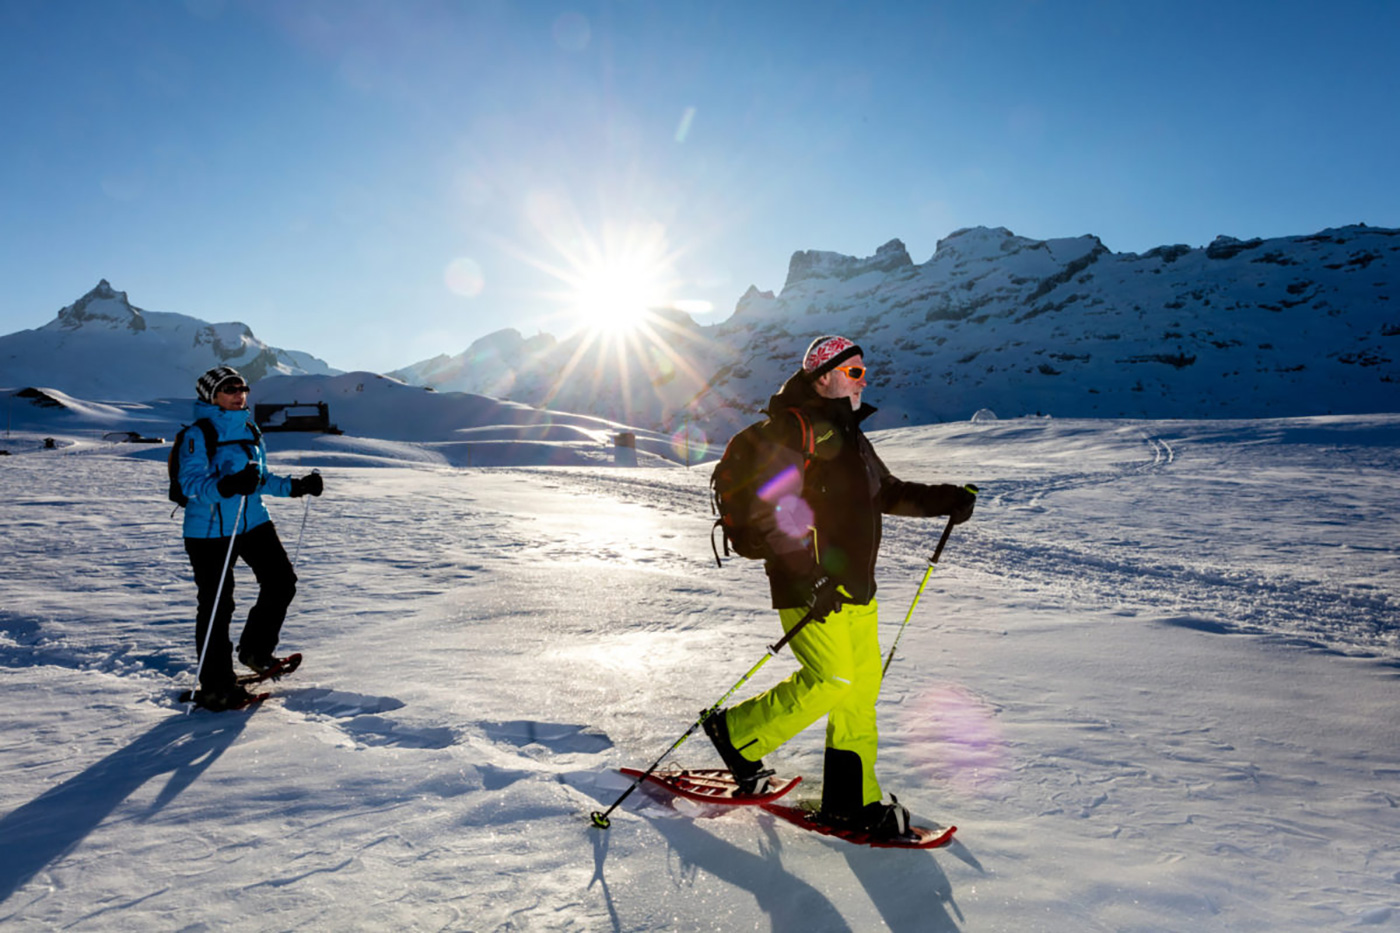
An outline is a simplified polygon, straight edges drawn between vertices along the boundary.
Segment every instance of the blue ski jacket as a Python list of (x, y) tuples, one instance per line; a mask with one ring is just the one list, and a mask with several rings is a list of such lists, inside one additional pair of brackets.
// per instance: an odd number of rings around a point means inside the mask
[[(185, 538), (223, 538), (235, 533), (241, 534), (272, 519), (262, 502), (262, 495), (290, 496), (291, 478), (272, 474), (267, 468), (265, 447), (253, 424), (251, 411), (243, 410), (227, 411), (203, 401), (195, 401), (194, 419), (208, 419), (215, 427), (218, 441), (212, 452), (207, 449), (203, 433), (197, 426), (185, 431), (178, 472), (180, 488), (189, 499), (184, 511), (183, 534)], [(241, 472), (250, 463), (256, 464), (261, 477), (258, 490), (249, 495), (236, 529), (234, 525), (239, 510), (239, 497), (222, 497), (216, 487), (220, 478)]]

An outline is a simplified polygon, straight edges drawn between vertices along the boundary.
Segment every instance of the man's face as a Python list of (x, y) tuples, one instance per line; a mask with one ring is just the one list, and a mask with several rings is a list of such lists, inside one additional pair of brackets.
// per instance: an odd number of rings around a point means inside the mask
[(219, 388), (214, 399), (217, 406), (226, 411), (242, 410), (246, 409), (249, 389), (241, 380), (230, 380)]
[[(861, 355), (856, 355), (821, 377), (814, 384), (815, 391), (822, 397), (834, 399), (849, 398), (853, 409), (859, 409), (867, 375)], [(859, 373), (858, 377), (853, 378), (852, 373)]]

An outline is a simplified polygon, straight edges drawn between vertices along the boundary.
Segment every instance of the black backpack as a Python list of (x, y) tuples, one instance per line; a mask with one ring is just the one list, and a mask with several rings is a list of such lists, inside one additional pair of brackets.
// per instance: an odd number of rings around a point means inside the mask
[[(722, 566), (719, 550), (715, 543), (715, 530), (720, 531), (725, 557), (733, 553), (749, 559), (765, 559), (771, 555), (763, 537), (751, 524), (755, 502), (761, 489), (781, 471), (777, 462), (781, 448), (777, 439), (775, 420), (771, 417), (747, 427), (731, 438), (711, 475), (712, 508), (717, 517), (712, 528), (711, 541), (717, 564)], [(815, 432), (811, 421), (796, 408), (787, 411), (797, 418), (801, 429), (804, 472), (815, 452)]]
[(200, 418), (191, 424), (183, 427), (176, 435), (167, 461), (169, 482), (168, 498), (179, 507), (186, 507), (189, 499), (179, 485), (180, 460), (183, 447), (188, 443), (188, 453), (193, 453), (195, 440), (191, 432), (192, 428), (199, 428), (204, 440), (206, 455), (212, 459), (215, 449), (220, 446), (243, 445), (248, 451), (251, 460), (254, 446), (261, 441), (262, 434), (256, 423), (249, 420), (248, 424), (253, 433), (253, 438), (228, 441), (218, 441), (215, 425), (207, 418)]

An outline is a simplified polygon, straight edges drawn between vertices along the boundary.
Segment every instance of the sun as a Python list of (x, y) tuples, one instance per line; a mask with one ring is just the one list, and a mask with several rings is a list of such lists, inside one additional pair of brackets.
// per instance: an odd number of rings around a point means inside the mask
[[(679, 297), (690, 285), (681, 271), (685, 250), (673, 246), (664, 223), (643, 219), (603, 221), (593, 225), (584, 224), (568, 198), (543, 192), (527, 200), (527, 217), (548, 249), (547, 254), (515, 248), (513, 253), (552, 281), (550, 289), (535, 293), (552, 307), (550, 318), (563, 328), (564, 336), (558, 342), (557, 371), (539, 404), (547, 408), (563, 390), (587, 383), (593, 396), (625, 423), (643, 423), (633, 416), (665, 422), (706, 386), (701, 370), (708, 340), (686, 315), (710, 313), (712, 305), (693, 296)], [(678, 435), (678, 448), (687, 451), (704, 441), (690, 431)]]
[(570, 303), (581, 324), (593, 330), (613, 334), (629, 332), (644, 324), (654, 309), (668, 303), (664, 267), (642, 256), (606, 258), (578, 269), (571, 284)]
[(679, 282), (675, 271), (676, 255), (668, 246), (665, 227), (658, 223), (634, 222), (626, 223), (604, 223), (598, 232), (587, 231), (581, 224), (572, 225), (572, 235), (555, 243), (565, 263), (550, 270), (561, 286), (558, 296), (576, 326), (603, 336), (621, 337), (646, 327), (654, 317), (653, 311), (673, 306)]

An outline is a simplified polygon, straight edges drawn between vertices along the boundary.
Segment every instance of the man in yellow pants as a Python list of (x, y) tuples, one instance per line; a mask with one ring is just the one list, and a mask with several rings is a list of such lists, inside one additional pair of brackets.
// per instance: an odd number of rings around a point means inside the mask
[(759, 495), (749, 522), (763, 534), (773, 605), (786, 632), (811, 613), (814, 619), (788, 642), (801, 668), (775, 687), (705, 719), (704, 728), (744, 792), (756, 792), (767, 774), (760, 759), (824, 716), (828, 717), (821, 812), (822, 819), (885, 836), (902, 836), (908, 829), (908, 811), (893, 798), (887, 804), (875, 773), (878, 739), (875, 705), (880, 689), (882, 661), (877, 632), (874, 568), (881, 541), (881, 515), (951, 516), (959, 524), (971, 516), (976, 496), (962, 487), (905, 482), (894, 477), (880, 460), (859, 425), (876, 410), (861, 400), (867, 377), (862, 348), (842, 336), (827, 335), (811, 342), (800, 368), (769, 401), (770, 436), (779, 453), (775, 482)]

